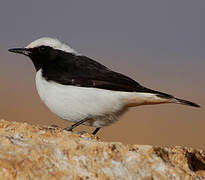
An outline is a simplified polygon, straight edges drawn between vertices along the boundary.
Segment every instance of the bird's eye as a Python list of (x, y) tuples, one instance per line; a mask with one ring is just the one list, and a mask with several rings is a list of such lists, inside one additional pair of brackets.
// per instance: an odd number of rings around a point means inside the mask
[(41, 46), (40, 48), (39, 46), (39, 51), (42, 52), (46, 52), (47, 48), (45, 46)]

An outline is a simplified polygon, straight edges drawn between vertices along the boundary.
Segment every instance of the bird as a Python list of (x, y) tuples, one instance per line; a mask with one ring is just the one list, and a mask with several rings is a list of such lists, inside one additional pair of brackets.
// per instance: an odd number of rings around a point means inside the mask
[(95, 127), (95, 130), (91, 133), (95, 135), (102, 127), (107, 126), (117, 121), (121, 115), (125, 113), (129, 108), (144, 105), (149, 105), (170, 103), (181, 104), (195, 107), (199, 107), (201, 106), (193, 102), (177, 98), (169, 94), (144, 87), (141, 84), (127, 76), (114, 71), (93, 59), (81, 54), (66, 44), (55, 38), (47, 37), (42, 37), (34, 41), (22, 48), (14, 48), (7, 50), (11, 52), (22, 54), (30, 58), (36, 70), (35, 82), (37, 91), (41, 99), (50, 110), (52, 112), (61, 118), (70, 122), (74, 122), (72, 126), (65, 128), (66, 130), (71, 131), (76, 127), (82, 124), (85, 125)]

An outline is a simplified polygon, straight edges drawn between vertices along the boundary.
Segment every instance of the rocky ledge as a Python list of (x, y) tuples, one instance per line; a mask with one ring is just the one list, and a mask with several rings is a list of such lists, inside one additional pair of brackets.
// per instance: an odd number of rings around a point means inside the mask
[(90, 179), (128, 179), (132, 180), (136, 179), (140, 180), (159, 179), (185, 180), (191, 179), (198, 180), (205, 179), (205, 152), (202, 150), (177, 146), (175, 147), (157, 147), (146, 145), (126, 145), (116, 142), (111, 143), (100, 141), (97, 137), (87, 134), (78, 135), (58, 128), (52, 128), (33, 126), (25, 123), (9, 122), (1, 119), (0, 124), (0, 179), (17, 179), (22, 180), (27, 179), (66, 180), (73, 179), (77, 180)]

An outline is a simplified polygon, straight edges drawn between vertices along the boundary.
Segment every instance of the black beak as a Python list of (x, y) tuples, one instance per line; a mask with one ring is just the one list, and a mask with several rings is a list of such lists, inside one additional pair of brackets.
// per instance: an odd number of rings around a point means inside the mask
[(11, 49), (8, 49), (9, 52), (17, 53), (22, 54), (28, 56), (32, 53), (31, 52), (29, 49), (23, 48), (15, 48)]

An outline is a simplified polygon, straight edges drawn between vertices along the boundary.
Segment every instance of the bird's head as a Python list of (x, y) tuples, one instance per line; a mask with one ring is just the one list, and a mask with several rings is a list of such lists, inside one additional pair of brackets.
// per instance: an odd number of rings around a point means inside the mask
[(32, 61), (37, 71), (44, 65), (48, 63), (49, 63), (49, 61), (55, 60), (57, 55), (60, 54), (69, 53), (78, 55), (78, 53), (70, 47), (67, 45), (61, 42), (57, 39), (47, 37), (43, 37), (32, 42), (30, 44), (23, 48), (15, 48), (9, 49), (10, 52), (22, 54), (28, 56)]

